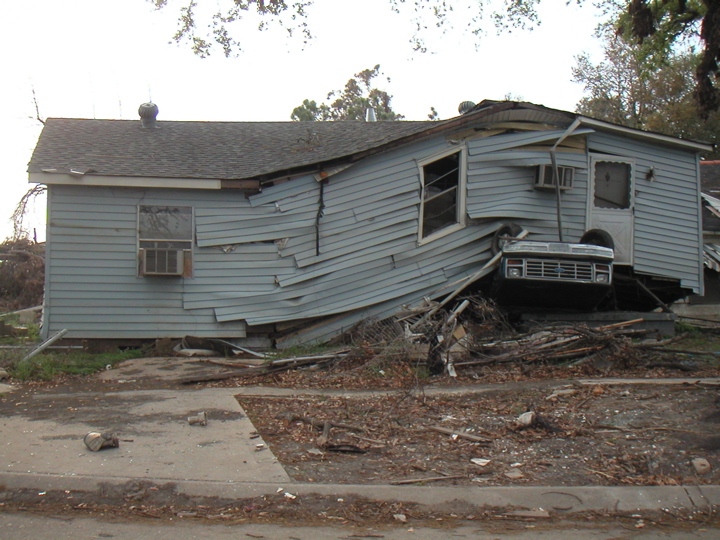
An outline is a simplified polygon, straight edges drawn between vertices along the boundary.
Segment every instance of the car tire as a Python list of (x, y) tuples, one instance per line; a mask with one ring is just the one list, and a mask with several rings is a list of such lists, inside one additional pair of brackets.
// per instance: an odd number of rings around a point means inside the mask
[(517, 237), (522, 232), (523, 228), (519, 225), (515, 223), (507, 223), (501, 225), (494, 234), (492, 239), (491, 250), (492, 254), (494, 255), (500, 252), (503, 246), (508, 240), (502, 237)]
[(591, 229), (584, 233), (580, 240), (580, 244), (587, 244), (614, 249), (614, 242), (611, 235), (606, 231), (599, 229)]

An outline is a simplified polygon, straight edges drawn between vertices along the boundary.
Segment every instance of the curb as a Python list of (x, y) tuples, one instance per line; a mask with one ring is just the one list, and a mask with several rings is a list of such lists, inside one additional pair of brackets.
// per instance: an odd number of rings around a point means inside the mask
[(570, 512), (600, 511), (611, 512), (668, 511), (696, 511), (709, 510), (720, 505), (720, 485), (666, 486), (559, 486), (481, 487), (469, 486), (447, 487), (430, 487), (379, 485), (290, 483), (251, 483), (196, 481), (179, 481), (171, 479), (118, 477), (76, 476), (0, 473), (0, 490), (25, 489), (97, 492), (138, 482), (146, 482), (158, 486), (172, 487), (177, 493), (192, 497), (218, 497), (224, 499), (243, 499), (275, 495), (282, 490), (297, 497), (313, 495), (332, 497), (357, 496), (373, 500), (396, 501), (426, 505), (451, 507), (462, 503), (482, 507)]

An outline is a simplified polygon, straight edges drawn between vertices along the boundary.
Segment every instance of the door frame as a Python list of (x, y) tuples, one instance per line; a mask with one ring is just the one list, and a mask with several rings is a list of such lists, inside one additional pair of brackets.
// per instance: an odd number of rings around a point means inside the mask
[[(595, 229), (603, 229), (611, 235), (616, 246), (616, 254), (615, 264), (626, 265), (634, 265), (634, 239), (635, 191), (635, 173), (636, 167), (635, 158), (598, 153), (589, 153), (587, 209), (586, 216), (586, 230)], [(612, 162), (628, 164), (630, 168), (629, 188), (629, 207), (624, 209), (602, 208), (597, 208), (594, 203), (595, 195), (595, 167), (597, 162)], [(619, 229), (626, 231), (623, 235), (618, 235), (618, 228), (609, 231), (608, 222), (619, 225)], [(620, 246), (620, 257), (616, 256)]]

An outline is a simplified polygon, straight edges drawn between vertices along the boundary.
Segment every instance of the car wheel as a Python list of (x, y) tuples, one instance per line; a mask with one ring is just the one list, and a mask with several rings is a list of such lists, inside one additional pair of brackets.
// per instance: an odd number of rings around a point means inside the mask
[(611, 235), (606, 231), (599, 229), (591, 229), (584, 233), (580, 240), (580, 244), (587, 244), (614, 249), (614, 242)]
[(508, 239), (507, 237), (515, 238), (522, 232), (523, 228), (519, 225), (515, 223), (507, 223), (500, 226), (493, 236), (491, 248), (492, 254), (494, 255), (500, 252)]

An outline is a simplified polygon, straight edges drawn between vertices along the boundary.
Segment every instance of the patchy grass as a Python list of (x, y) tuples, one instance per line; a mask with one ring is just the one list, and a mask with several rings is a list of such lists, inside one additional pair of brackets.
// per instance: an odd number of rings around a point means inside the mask
[(143, 350), (137, 349), (96, 354), (78, 351), (66, 353), (52, 352), (41, 353), (27, 360), (22, 359), (27, 355), (27, 351), (20, 351), (16, 350), (9, 352), (3, 351), (0, 362), (4, 365), (12, 378), (20, 380), (50, 380), (61, 375), (88, 375), (102, 370), (128, 359), (137, 358), (143, 355)]
[(331, 353), (333, 350), (337, 350), (337, 347), (332, 347), (326, 344), (312, 344), (299, 345), (293, 346), (282, 350), (274, 351), (268, 361), (273, 360), (291, 358), (297, 357), (318, 356)]
[(720, 332), (716, 329), (706, 329), (684, 323), (678, 323), (676, 326), (676, 334), (687, 334), (684, 338), (676, 344), (669, 345), (669, 348), (674, 348), (691, 349), (712, 352), (720, 352)]
[(35, 343), (40, 341), (40, 329), (38, 324), (34, 323), (30, 323), (22, 324), (18, 316), (10, 315), (0, 316), (0, 322), (4, 323), (7, 329), (12, 331), (19, 330), (15, 335), (0, 335), (0, 345), (22, 345), (30, 343)]

